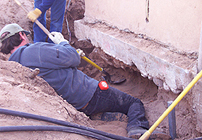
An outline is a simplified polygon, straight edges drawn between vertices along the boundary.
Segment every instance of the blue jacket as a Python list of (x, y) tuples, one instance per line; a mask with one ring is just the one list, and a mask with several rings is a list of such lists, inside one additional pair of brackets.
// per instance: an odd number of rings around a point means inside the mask
[(80, 63), (80, 57), (75, 49), (65, 42), (61, 42), (59, 45), (50, 43), (42, 42), (38, 42), (34, 44), (29, 44), (25, 46), (22, 46), (19, 48), (10, 56), (9, 61), (14, 61), (18, 62), (24, 66), (28, 67), (32, 69), (39, 68), (40, 72), (38, 75), (48, 82), (50, 86), (54, 88), (56, 92), (60, 95), (69, 103), (73, 105), (76, 109), (80, 109), (86, 105), (89, 102), (98, 86), (98, 81), (94, 79), (89, 77), (85, 74), (76, 68)]

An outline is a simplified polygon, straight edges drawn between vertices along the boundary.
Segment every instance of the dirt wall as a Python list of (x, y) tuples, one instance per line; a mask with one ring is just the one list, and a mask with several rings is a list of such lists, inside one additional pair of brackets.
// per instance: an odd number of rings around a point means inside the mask
[[(31, 69), (24, 67), (17, 63), (7, 61), (8, 57), (0, 53), (0, 107), (3, 108), (41, 115), (58, 119), (86, 126), (121, 136), (127, 136), (126, 130), (126, 121), (112, 121), (92, 120), (84, 114), (78, 111), (60, 97), (54, 91), (43, 79), (38, 76), (32, 79), (30, 77)], [(71, 45), (76, 48), (82, 48), (88, 57), (112, 75), (113, 80), (116, 80), (124, 77), (128, 80), (120, 85), (111, 85), (133, 96), (141, 99), (145, 106), (146, 112), (146, 116), (149, 120), (150, 126), (157, 120), (167, 107), (167, 101), (175, 99), (177, 95), (165, 91), (159, 88), (151, 81), (142, 77), (135, 66), (127, 66), (107, 55), (101, 50), (99, 48), (95, 48), (88, 40), (77, 40), (74, 35), (73, 21), (83, 17), (85, 4), (84, 1), (74, 0), (71, 3), (68, 13), (68, 19), (72, 35)], [(179, 104), (176, 108), (177, 139), (189, 139), (201, 136), (201, 134), (196, 131), (195, 126), (196, 126), (195, 115), (192, 109), (191, 102), (192, 98), (188, 95)], [(34, 132), (36, 131), (26, 132), (5, 132), (0, 134), (5, 139), (62, 139), (60, 140), (69, 139), (93, 139), (91, 138), (71, 133), (59, 132)], [(6, 0), (5, 2), (0, 2), (3, 14), (3, 18), (1, 18), (1, 27), (9, 23), (15, 22), (19, 24), (24, 28), (32, 31), (32, 23), (28, 21), (25, 17), (26, 16), (23, 10), (16, 5), (13, 1)], [(32, 125), (51, 125), (49, 123), (23, 118), (1, 114), (0, 117), (1, 126)], [(102, 74), (96, 69), (87, 63), (82, 61), (79, 69), (91, 77), (102, 81)], [(168, 122), (167, 117), (158, 127), (157, 129), (169, 134)], [(22, 3), (26, 5), (28, 9), (33, 7), (33, 0), (21, 0)], [(66, 39), (70, 38), (66, 27), (66, 23), (64, 23), (63, 33)]]

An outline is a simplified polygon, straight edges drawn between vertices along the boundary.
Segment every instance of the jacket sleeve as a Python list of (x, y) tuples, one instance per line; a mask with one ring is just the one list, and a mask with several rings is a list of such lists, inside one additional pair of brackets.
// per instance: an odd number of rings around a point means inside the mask
[(40, 62), (43, 67), (47, 65), (47, 67), (54, 69), (59, 69), (63, 68), (76, 67), (80, 64), (80, 57), (76, 50), (71, 46), (67, 43), (65, 42), (63, 42), (59, 44), (53, 44), (45, 45), (40, 47)]
[(43, 13), (47, 11), (45, 10), (47, 10), (51, 7), (55, 0), (42, 0), (42, 3), (38, 6), (40, 7), (35, 7), (39, 9), (43, 12)]

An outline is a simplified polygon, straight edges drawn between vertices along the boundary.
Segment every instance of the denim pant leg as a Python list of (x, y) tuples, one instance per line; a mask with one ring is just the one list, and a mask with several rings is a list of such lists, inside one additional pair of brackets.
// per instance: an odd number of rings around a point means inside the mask
[(102, 90), (98, 87), (94, 95), (90, 101), (88, 105), (85, 109), (79, 111), (85, 112), (84, 113), (89, 116), (95, 114), (102, 112), (118, 112), (126, 114), (128, 116), (128, 120), (127, 131), (128, 131), (132, 128), (138, 126), (143, 127), (147, 129), (149, 128), (149, 123), (145, 116), (145, 110), (143, 104), (139, 99), (129, 95), (121, 91), (110, 86), (108, 90)]
[[(66, 0), (55, 0), (55, 1), (51, 7), (51, 19), (50, 28), (50, 32), (54, 31), (58, 32), (62, 32), (63, 23), (65, 10), (66, 4)], [(48, 42), (52, 43), (53, 42), (49, 39), (48, 38)]]
[[(41, 28), (34, 22), (33, 26), (34, 36), (34, 43), (37, 42), (45, 42), (47, 36)], [(45, 28), (46, 26), (46, 13), (42, 13), (39, 17), (38, 20)], [(36, 7), (40, 7), (39, 6), (42, 2), (42, 0), (35, 0), (34, 5), (35, 9)]]

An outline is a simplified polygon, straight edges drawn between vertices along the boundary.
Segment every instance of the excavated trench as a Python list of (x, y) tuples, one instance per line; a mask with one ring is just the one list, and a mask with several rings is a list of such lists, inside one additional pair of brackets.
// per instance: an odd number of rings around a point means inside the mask
[[(173, 101), (177, 96), (177, 95), (158, 87), (150, 80), (146, 78), (142, 77), (138, 69), (134, 66), (129, 66), (121, 62), (106, 54), (99, 48), (94, 47), (89, 40), (79, 40), (75, 37), (74, 30), (74, 21), (84, 18), (85, 6), (84, 1), (80, 0), (73, 0), (71, 3), (66, 15), (65, 20), (67, 19), (68, 21), (69, 28), (71, 32), (71, 36), (69, 36), (69, 32), (67, 26), (67, 24), (64, 20), (63, 30), (63, 34), (66, 39), (71, 38), (70, 44), (75, 48), (79, 48), (83, 50), (88, 58), (89, 58), (99, 66), (101, 67), (110, 74), (113, 81), (117, 81), (125, 77), (127, 81), (119, 85), (110, 84), (110, 85), (123, 91), (137, 98), (141, 99), (144, 104), (146, 112), (146, 116), (149, 121), (150, 125), (154, 124), (156, 120), (160, 117), (167, 107), (167, 101)], [(176, 113), (176, 123), (177, 139), (187, 139), (196, 138), (202, 135), (196, 131), (196, 120), (195, 115), (192, 109), (192, 96), (188, 93), (182, 100), (175, 108)], [(83, 60), (78, 68), (80, 70), (87, 74), (87, 75), (100, 81), (103, 80), (103, 74), (97, 69)], [(113, 120), (118, 120), (121, 122), (127, 122), (127, 117), (121, 114), (116, 115), (114, 118), (110, 118), (101, 114), (96, 115), (98, 116), (94, 116), (90, 119), (97, 120), (103, 120), (109, 122)], [(169, 134), (169, 129), (168, 118), (165, 118), (159, 125), (156, 129)], [(100, 129), (100, 124), (102, 127), (103, 122), (95, 122), (95, 128)], [(0, 59), (6, 60), (8, 56), (0, 55)], [(48, 11), (47, 16), (47, 26), (49, 23), (49, 17), (50, 13)], [(32, 24), (30, 21), (29, 27), (32, 32)], [(109, 125), (102, 129), (107, 129), (111, 128)], [(125, 133), (121, 135), (125, 135)], [(116, 122), (118, 124), (120, 123)]]
[[(99, 66), (101, 67), (111, 75), (112, 75), (112, 80), (117, 81), (125, 77), (127, 81), (122, 84), (118, 85), (110, 84), (110, 85), (119, 89), (129, 94), (142, 100), (144, 104), (146, 111), (146, 115), (149, 121), (151, 127), (156, 121), (168, 107), (168, 101), (173, 101), (176, 99), (177, 95), (156, 86), (153, 81), (146, 78), (142, 77), (138, 69), (134, 66), (129, 66), (121, 62), (106, 54), (99, 48), (94, 47), (89, 40), (77, 40), (74, 33), (74, 21), (84, 18), (84, 6), (81, 5), (85, 3), (79, 3), (76, 7), (76, 2), (75, 5), (71, 5), (67, 14), (67, 18), (69, 25), (71, 33), (71, 44), (73, 47), (82, 49), (85, 53), (88, 58), (89, 58)], [(202, 135), (195, 130), (196, 120), (195, 115), (192, 109), (192, 95), (188, 94), (182, 100), (175, 108), (176, 120), (176, 125), (177, 139), (187, 139), (194, 138)], [(82, 59), (79, 69), (81, 70), (89, 76), (96, 79), (100, 81), (103, 80), (103, 74), (98, 70), (83, 60)], [(111, 115), (106, 115), (100, 114), (91, 118), (94, 119), (99, 119), (107, 121), (117, 119), (120, 121), (126, 121), (127, 117), (119, 114), (118, 117)], [(168, 118), (166, 117), (159, 125), (156, 129), (169, 134), (169, 127)], [(64, 28), (63, 33), (65, 36), (65, 38), (69, 38), (66, 24), (64, 24)]]

